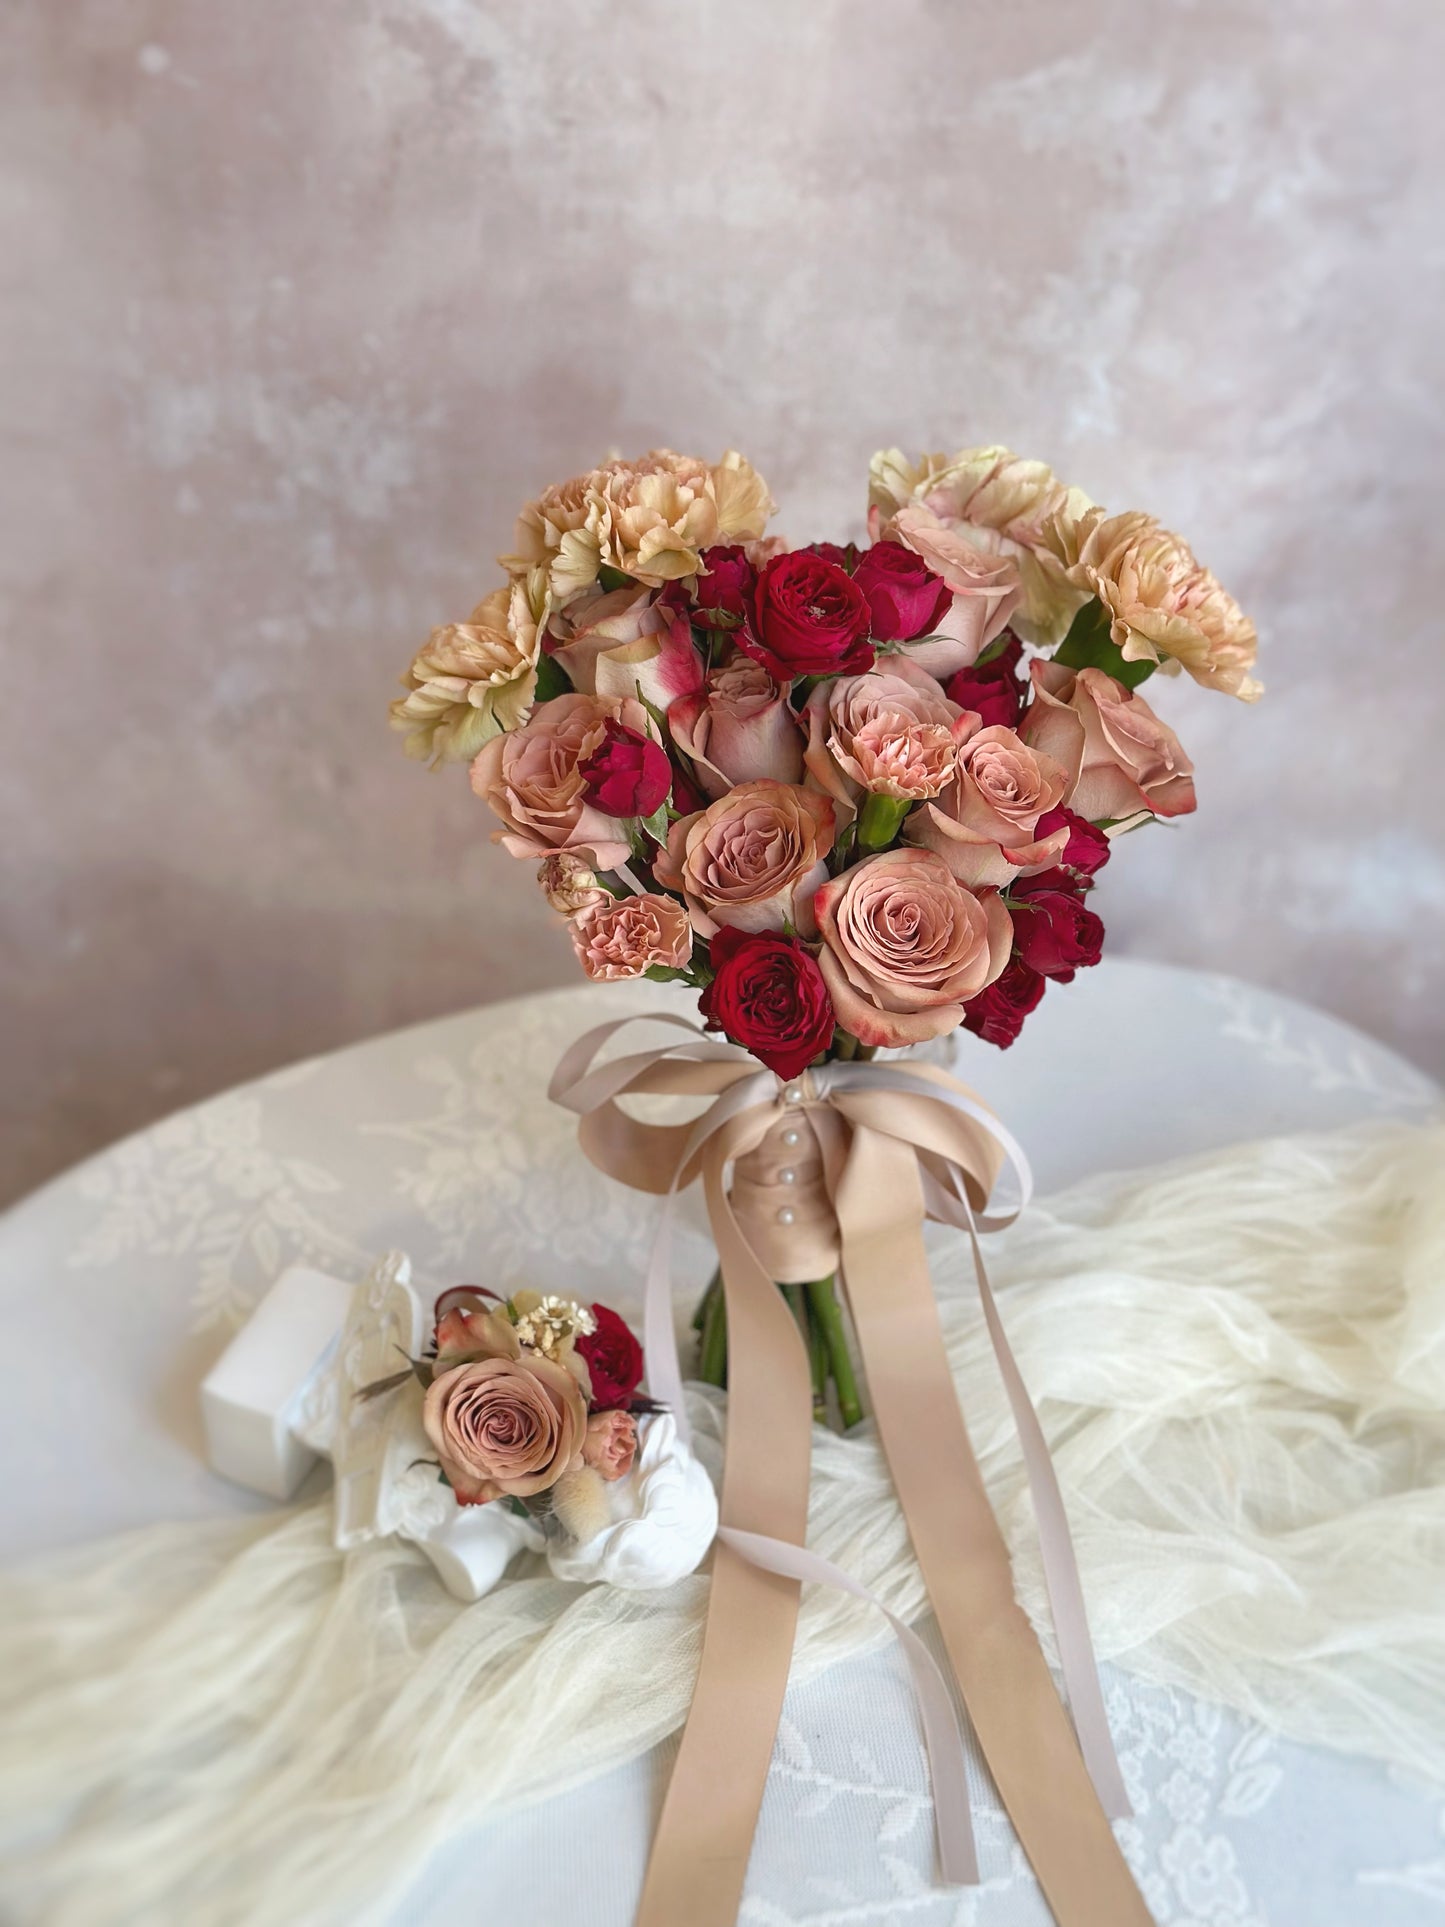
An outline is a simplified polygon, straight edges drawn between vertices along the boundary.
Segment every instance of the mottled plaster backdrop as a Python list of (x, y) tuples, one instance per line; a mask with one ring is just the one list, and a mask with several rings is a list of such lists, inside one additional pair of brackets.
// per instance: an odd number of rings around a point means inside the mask
[(434, 1012), (570, 978), (571, 952), (456, 773), (433, 779), (404, 760), (383, 710), (416, 639), (488, 589), (516, 507), (547, 480), (660, 441), (711, 456), (735, 442), (764, 470), (798, 536), (858, 531), (870, 450), (1006, 439), (1114, 506), (1146, 505), (1186, 532), (1259, 620), (1268, 700), (1255, 711), (1172, 684), (1162, 702), (1201, 766), (1199, 817), (1134, 842), (1097, 898), (1119, 949), (1242, 972), (1320, 1001), (1442, 1067), (1442, 509), (1442, 10), (1431, 0), (1011, 0), (1011, 4), (636, 0), (521, 7), (506, 0), (12, 0), (0, 29), (0, 348), (4, 638), (1, 1187), (11, 1194), (123, 1130), (254, 1071)]

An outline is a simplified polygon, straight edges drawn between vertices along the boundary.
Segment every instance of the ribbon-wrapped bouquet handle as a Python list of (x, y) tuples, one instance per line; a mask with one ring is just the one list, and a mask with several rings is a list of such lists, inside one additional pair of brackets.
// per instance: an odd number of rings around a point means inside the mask
[[(729, 1415), (719, 1534), (698, 1684), (650, 1859), (638, 1927), (733, 1927), (791, 1663), (801, 1582), (819, 1579), (873, 1597), (805, 1547), (813, 1401), (807, 1348), (777, 1284), (837, 1267), (852, 1317), (874, 1418), (958, 1688), (990, 1771), (1060, 1927), (1144, 1927), (1150, 1918), (1108, 1822), (1130, 1811), (1107, 1723), (1067, 1521), (1045, 1439), (1005, 1336), (977, 1235), (1010, 1222), (1030, 1194), (1029, 1166), (1019, 1145), (983, 1101), (937, 1066), (889, 1061), (823, 1063), (786, 1082), (735, 1046), (710, 1040), (684, 1018), (665, 1014), (598, 1026), (568, 1049), (553, 1076), (549, 1095), (578, 1115), (581, 1148), (609, 1176), (664, 1199), (647, 1274), (644, 1325), (651, 1392), (685, 1423), (670, 1279), (672, 1205), (679, 1191), (700, 1177), (718, 1254), (729, 1331)], [(922, 1235), (927, 1217), (956, 1226), (970, 1239), (985, 1319), (1024, 1451), (1069, 1708), (1066, 1713), (1033, 1630), (1015, 1598), (1007, 1549), (983, 1486), (947, 1361)], [(943, 1878), (953, 1883), (978, 1879), (953, 1702), (925, 1648), (895, 1620), (916, 1685), (933, 1780)], [(782, 1128), (817, 1155), (812, 1209), (776, 1205), (765, 1150)], [(706, 1099), (708, 1107), (691, 1122), (651, 1125), (629, 1115), (618, 1101), (631, 1095)], [(686, 1031), (685, 1040), (597, 1063), (609, 1040), (634, 1021), (658, 1021)], [(1011, 1210), (988, 1213), (1003, 1166), (1012, 1166), (1018, 1194)]]

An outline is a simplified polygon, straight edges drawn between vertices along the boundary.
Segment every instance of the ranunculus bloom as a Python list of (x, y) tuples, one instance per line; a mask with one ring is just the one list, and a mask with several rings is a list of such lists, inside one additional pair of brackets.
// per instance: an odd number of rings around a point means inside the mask
[(501, 558), (504, 567), (517, 572), (538, 565), (546, 567), (553, 597), (559, 605), (596, 583), (600, 567), (609, 566), (653, 587), (695, 573), (706, 548), (759, 538), (774, 507), (765, 483), (739, 454), (731, 450), (715, 465), (662, 448), (633, 461), (614, 460), (566, 483), (549, 488), (521, 513), (515, 531), (515, 553)]
[(933, 625), (934, 638), (904, 646), (914, 661), (941, 680), (972, 663), (1008, 624), (1019, 602), (1020, 584), (1014, 559), (976, 547), (921, 503), (909, 503), (888, 522), (875, 527), (875, 540), (898, 542), (917, 555), (951, 592), (952, 600), (937, 616)]
[(1095, 595), (1110, 613), (1112, 638), (1127, 661), (1174, 661), (1202, 685), (1253, 702), (1263, 687), (1248, 674), (1258, 654), (1255, 627), (1208, 569), (1199, 564), (1186, 543), (1147, 514), (1131, 512), (1111, 517), (1095, 507), (1080, 516), (1058, 515), (1050, 522), (1046, 538), (1073, 585), (1087, 595)]
[(642, 703), (634, 699), (602, 699), (571, 692), (539, 705), (524, 727), (486, 743), (471, 766), (471, 786), (504, 825), (493, 837), (515, 857), (542, 857), (559, 849), (589, 858), (595, 868), (609, 871), (627, 860), (631, 850), (616, 821), (594, 805), (580, 767), (603, 745), (609, 720), (641, 734), (653, 734), (653, 726)]
[(870, 666), (875, 655), (868, 637), (871, 610), (861, 590), (844, 570), (805, 549), (777, 555), (760, 572), (755, 590), (751, 620), (738, 635), (739, 646), (760, 662), (779, 682), (788, 683), (800, 676), (858, 672)]
[(1016, 674), (1022, 655), (1022, 644), (1014, 636), (1003, 651), (987, 663), (961, 669), (946, 683), (946, 692), (952, 701), (979, 714), (983, 727), (998, 726), (1015, 728), (1023, 711), (1027, 690)]
[(580, 1466), (587, 1419), (585, 1398), (577, 1379), (565, 1366), (530, 1352), (514, 1359), (494, 1357), (437, 1372), (423, 1401), (423, 1425), (460, 1504), (484, 1503), (503, 1496), (526, 1498), (550, 1488), (563, 1474)]
[(591, 803), (612, 817), (647, 817), (653, 815), (670, 794), (673, 773), (665, 749), (651, 737), (609, 718), (604, 724), (604, 739), (578, 767)]
[(887, 657), (883, 668), (818, 684), (810, 693), (806, 712), (808, 727), (807, 767), (814, 780), (841, 803), (853, 807), (863, 791), (914, 801), (937, 795), (954, 777), (961, 747), (978, 727), (978, 719), (948, 699), (934, 680), (902, 657)]
[(576, 1340), (576, 1347), (586, 1363), (591, 1379), (593, 1408), (600, 1411), (626, 1406), (634, 1396), (643, 1374), (644, 1361), (642, 1348), (630, 1328), (617, 1312), (604, 1304), (594, 1303), (591, 1307), (595, 1323), (595, 1331)]
[(1022, 599), (1013, 622), (1026, 639), (1048, 649), (1060, 642), (1082, 598), (1047, 543), (1046, 532), (1055, 514), (1080, 515), (1092, 505), (1082, 491), (1062, 485), (1044, 462), (1021, 459), (1003, 446), (968, 448), (951, 457), (936, 453), (911, 464), (899, 449), (878, 452), (870, 466), (870, 526), (880, 526), (910, 503), (919, 502), (944, 524), (958, 532), (976, 551), (1010, 557), (1018, 571)]
[(538, 569), (485, 597), (466, 623), (437, 628), (412, 663), (406, 679), (408, 694), (389, 705), (392, 725), (406, 732), (405, 754), (437, 765), (471, 759), (489, 738), (518, 726), (528, 713), (535, 692), (540, 622), (545, 619), (547, 604), (545, 574)]
[(687, 911), (671, 897), (653, 894), (609, 899), (604, 905), (585, 910), (570, 920), (568, 929), (585, 975), (596, 981), (619, 981), (643, 976), (650, 967), (685, 969), (691, 958), (692, 930)]
[(964, 1028), (1000, 1048), (1008, 1048), (1019, 1036), (1026, 1018), (1037, 1006), (1045, 992), (1045, 979), (1016, 955), (997, 980), (966, 1005), (962, 1021)]
[(1092, 879), (1096, 873), (1110, 858), (1111, 846), (1108, 836), (1092, 823), (1066, 806), (1060, 806), (1040, 817), (1035, 827), (1035, 836), (1040, 839), (1049, 837), (1062, 828), (1067, 830), (1068, 839), (1057, 860), (1060, 868), (1084, 880)]
[(913, 639), (929, 633), (952, 604), (952, 590), (917, 554), (897, 541), (881, 540), (862, 553), (852, 577), (867, 599), (871, 615), (871, 634), (875, 642)]
[(1039, 817), (1060, 803), (1068, 786), (1067, 771), (1053, 759), (1031, 748), (1012, 730), (995, 725), (974, 734), (960, 752), (956, 781), (940, 796), (909, 817), (904, 831), (909, 840), (942, 856), (955, 876), (972, 888), (1004, 885), (1021, 871), (1045, 868), (1056, 863), (1068, 837), (1065, 829), (1040, 838), (1036, 828)]
[(876, 854), (826, 884), (816, 893), (815, 908), (824, 945), (820, 960), (839, 1024), (867, 1045), (905, 1046), (944, 1034), (961, 1022), (964, 1005), (1003, 972), (1014, 940), (1008, 911), (995, 891), (981, 898), (962, 888), (941, 859), (928, 851), (903, 848)]
[(772, 932), (750, 933), (722, 927), (712, 940), (710, 953), (715, 976), (700, 998), (700, 1011), (709, 1026), (718, 1028), (785, 1080), (796, 1076), (830, 1044), (835, 1026), (833, 1008), (819, 964), (800, 942)]
[(1059, 982), (1071, 982), (1077, 968), (1096, 965), (1102, 952), (1104, 926), (1099, 916), (1085, 905), (1076, 889), (1038, 886), (1046, 882), (1040, 878), (1014, 892), (1011, 901), (1016, 946), (1020, 959), (1043, 976)]
[(728, 924), (744, 930), (781, 930), (787, 922), (806, 937), (815, 933), (812, 896), (826, 874), (825, 860), (835, 840), (835, 810), (831, 799), (798, 786), (761, 779), (737, 787), (698, 814), (680, 819), (671, 826), (667, 847), (656, 859), (653, 871), (659, 883), (684, 895), (696, 930), (709, 937)]
[(1145, 699), (1094, 667), (1073, 672), (1053, 661), (1036, 660), (1030, 667), (1035, 694), (1021, 728), (1026, 741), (1064, 767), (1070, 777), (1066, 800), (1073, 811), (1092, 821), (1116, 821), (1148, 811), (1165, 818), (1191, 813), (1196, 807), (1193, 767), (1173, 730), (1157, 716)]
[[(746, 613), (756, 579), (756, 570), (744, 547), (734, 544), (714, 546), (702, 554), (693, 595), (695, 606), (694, 620), (701, 626), (736, 627)], [(730, 622), (716, 623), (717, 616), (737, 619)]]
[(610, 1482), (626, 1477), (632, 1470), (637, 1444), (636, 1421), (630, 1413), (615, 1409), (595, 1412), (588, 1420), (582, 1448), (584, 1463)]
[(764, 778), (786, 783), (797, 783), (803, 775), (803, 738), (796, 718), (787, 703), (784, 690), (760, 663), (741, 653), (708, 673), (704, 689), (680, 697), (667, 711), (668, 727), (691, 762), (709, 798), (718, 799), (738, 784)]
[(550, 907), (561, 915), (571, 917), (583, 911), (601, 906), (610, 900), (610, 894), (599, 882), (591, 866), (569, 852), (563, 851), (545, 857), (539, 867), (538, 882)]

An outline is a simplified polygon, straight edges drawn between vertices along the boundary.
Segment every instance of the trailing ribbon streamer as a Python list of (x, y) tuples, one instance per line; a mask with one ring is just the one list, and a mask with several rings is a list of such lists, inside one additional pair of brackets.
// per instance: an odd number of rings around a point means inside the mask
[[(1017, 1214), (982, 1215), (1006, 1159), (1026, 1201), (1031, 1181), (1021, 1148), (981, 1100), (936, 1066), (880, 1062), (827, 1063), (785, 1084), (736, 1046), (709, 1041), (689, 1021), (665, 1014), (601, 1025), (568, 1048), (548, 1093), (579, 1116), (579, 1141), (592, 1162), (622, 1183), (665, 1197), (648, 1273), (644, 1322), (651, 1392), (682, 1417), (683, 1401), (670, 1294), (671, 1205), (677, 1193), (700, 1174), (721, 1271), (729, 1331), (729, 1416), (719, 1538), (698, 1684), (651, 1856), (638, 1927), (733, 1927), (789, 1670), (801, 1579), (821, 1577), (804, 1549), (812, 1414), (810, 1369), (800, 1330), (776, 1286), (795, 1260), (816, 1277), (816, 1251), (789, 1252), (792, 1211), (777, 1230), (762, 1221), (739, 1176), (786, 1120), (807, 1124), (828, 1208), (810, 1230), (839, 1268), (864, 1364), (875, 1421), (955, 1677), (1001, 1796), (1061, 1927), (1145, 1927), (1150, 1918), (1107, 1822), (1130, 1811), (1108, 1730), (1066, 1517), (1042, 1432), (1002, 1329), (976, 1236)], [(921, 1231), (928, 1215), (965, 1230), (972, 1244), (984, 1314), (1024, 1450), (1073, 1725), (1069, 1723), (1033, 1631), (1014, 1598), (1009, 1558), (974, 1459), (944, 1350)], [(659, 1021), (688, 1031), (688, 1041), (594, 1065), (602, 1046), (632, 1021)], [(946, 1747), (934, 1749), (926, 1691), (919, 1698), (929, 1739), (945, 1877), (965, 1863), (950, 1816)], [(690, 1124), (650, 1125), (630, 1117), (616, 1101), (625, 1095), (708, 1097), (710, 1107)]]

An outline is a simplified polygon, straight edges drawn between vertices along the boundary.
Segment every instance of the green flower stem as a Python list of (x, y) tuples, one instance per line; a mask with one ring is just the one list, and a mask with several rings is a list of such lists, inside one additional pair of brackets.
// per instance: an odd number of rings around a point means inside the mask
[(721, 1291), (721, 1268), (715, 1268), (711, 1281), (700, 1298), (692, 1319), (692, 1329), (699, 1333), (703, 1332), (710, 1306)]
[(834, 1288), (834, 1280), (832, 1276), (806, 1285), (807, 1298), (813, 1316), (824, 1336), (831, 1373), (837, 1392), (841, 1421), (845, 1430), (860, 1422), (862, 1411), (841, 1309)]
[(877, 852), (890, 847), (895, 840), (910, 806), (909, 800), (874, 792), (869, 794), (858, 821), (857, 841), (860, 852)]
[(727, 1326), (725, 1296), (720, 1288), (712, 1297), (704, 1321), (699, 1362), (699, 1376), (703, 1383), (725, 1388), (727, 1381)]
[(827, 1423), (827, 1388), (829, 1380), (829, 1365), (826, 1335), (813, 1312), (811, 1302), (804, 1294), (804, 1305), (813, 1387), (814, 1423)]
[(833, 1044), (834, 1055), (837, 1061), (850, 1061), (857, 1056), (860, 1048), (858, 1038), (843, 1029), (836, 1029)]

